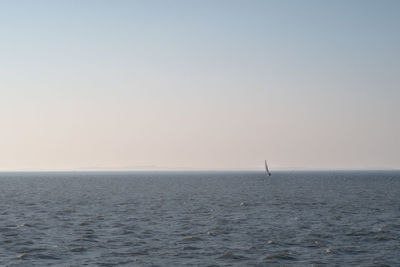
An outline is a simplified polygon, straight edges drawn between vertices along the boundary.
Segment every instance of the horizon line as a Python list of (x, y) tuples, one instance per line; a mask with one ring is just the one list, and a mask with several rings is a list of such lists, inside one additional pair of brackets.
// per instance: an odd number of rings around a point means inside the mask
[[(238, 171), (261, 172), (265, 172), (265, 169), (243, 168), (232, 168), (228, 169), (224, 168), (214, 169), (180, 168), (175, 169), (171, 168), (141, 169), (116, 169), (99, 168), (95, 169), (37, 169), (28, 169), (6, 170), (0, 170), (0, 173), (37, 172), (214, 172), (212, 171), (218, 172), (223, 171), (227, 172), (231, 171), (233, 172)], [(297, 171), (400, 171), (400, 168), (278, 168), (271, 172)]]

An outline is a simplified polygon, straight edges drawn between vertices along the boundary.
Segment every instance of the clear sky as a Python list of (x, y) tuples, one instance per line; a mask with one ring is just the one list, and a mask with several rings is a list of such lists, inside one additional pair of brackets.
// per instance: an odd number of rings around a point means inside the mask
[(400, 1), (284, 1), (219, 0), (179, 1), (99, 1), (8, 0), (0, 3), (0, 170), (158, 169), (263, 169), (263, 160), (267, 159), (271, 169), (367, 169), (400, 168)]

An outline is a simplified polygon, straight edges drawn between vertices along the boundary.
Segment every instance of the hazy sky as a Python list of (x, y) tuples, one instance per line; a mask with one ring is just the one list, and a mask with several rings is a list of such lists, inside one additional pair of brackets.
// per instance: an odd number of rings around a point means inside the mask
[(219, 0), (179, 1), (80, 1), (27, 1), (0, 1), (0, 170), (42, 170), (159, 168), (164, 169), (263, 169), (263, 160), (267, 159), (271, 169), (290, 168), (327, 168), (331, 169), (400, 168), (400, 1), (283, 1)]

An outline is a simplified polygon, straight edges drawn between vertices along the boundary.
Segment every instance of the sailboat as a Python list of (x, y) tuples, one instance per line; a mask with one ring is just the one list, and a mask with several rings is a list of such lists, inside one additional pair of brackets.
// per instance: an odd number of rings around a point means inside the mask
[(271, 174), (268, 168), (268, 166), (266, 160), (265, 161), (265, 168), (268, 176), (271, 176)]

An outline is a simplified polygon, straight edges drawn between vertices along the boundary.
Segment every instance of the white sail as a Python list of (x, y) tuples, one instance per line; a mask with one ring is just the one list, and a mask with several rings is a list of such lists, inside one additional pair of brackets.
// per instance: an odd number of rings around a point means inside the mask
[(268, 167), (266, 160), (265, 161), (265, 168), (268, 176), (271, 176), (271, 172), (270, 174)]

